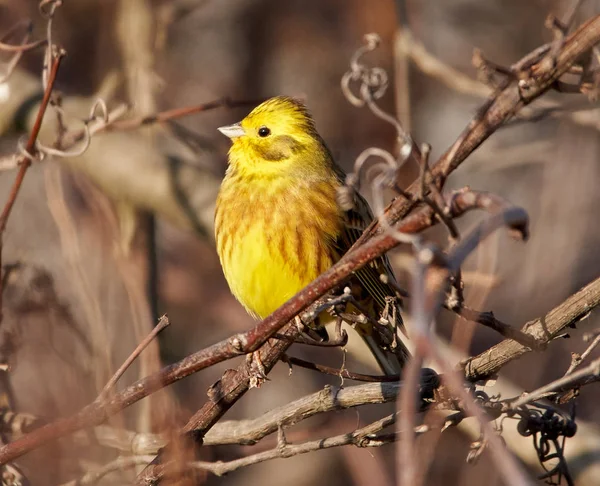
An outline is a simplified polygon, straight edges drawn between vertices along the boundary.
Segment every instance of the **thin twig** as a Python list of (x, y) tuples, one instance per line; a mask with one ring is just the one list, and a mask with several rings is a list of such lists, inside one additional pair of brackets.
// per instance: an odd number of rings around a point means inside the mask
[(98, 469), (88, 472), (80, 478), (64, 483), (60, 486), (85, 486), (97, 484), (104, 477), (109, 474), (133, 468), (140, 465), (147, 465), (155, 456), (141, 455), (142, 456), (120, 457), (112, 461)]
[(423, 356), (434, 359), (444, 372), (444, 381), (453, 395), (459, 398), (465, 411), (477, 418), (489, 444), (491, 453), (499, 472), (507, 484), (518, 485), (527, 485), (531, 484), (523, 468), (506, 449), (490, 424), (489, 419), (465, 389), (460, 375), (449, 364), (434, 344), (427, 327), (433, 319), (442, 303), (442, 297), (448, 287), (450, 276), (459, 268), (470, 253), (485, 238), (498, 228), (505, 225), (521, 232), (523, 236), (527, 234), (527, 215), (522, 211), (516, 211), (512, 208), (503, 210), (482, 223), (468, 235), (461, 240), (446, 258), (434, 249), (423, 249), (418, 258), (426, 270), (415, 277), (415, 294), (421, 297), (415, 307), (413, 319), (421, 324), (413, 335), (416, 350)]
[(535, 401), (547, 395), (556, 393), (584, 379), (592, 377), (598, 377), (600, 374), (600, 359), (596, 359), (586, 367), (579, 370), (575, 371), (541, 387), (530, 393), (526, 394), (512, 403), (512, 408), (517, 409), (522, 406), (533, 401)]
[(43, 39), (43, 40), (34, 41), (29, 43), (25, 43), (17, 45), (8, 44), (0, 41), (0, 51), (13, 52), (22, 52), (34, 49), (47, 43), (47, 40)]
[(170, 322), (166, 314), (160, 318), (158, 323), (153, 328), (151, 332), (143, 339), (129, 356), (118, 369), (107, 383), (97, 398), (98, 402), (104, 400), (106, 396), (114, 387), (120, 378), (142, 352), (155, 338), (160, 332), (170, 325)]
[[(590, 311), (600, 305), (600, 277), (571, 296), (544, 316), (529, 322), (523, 326), (522, 331), (534, 337), (540, 344), (547, 343), (555, 339), (563, 333), (565, 328), (575, 325), (579, 321), (589, 315)], [(507, 339), (474, 357), (470, 358), (461, 364), (464, 368), (465, 378), (469, 381), (474, 382), (487, 379), (495, 374), (509, 362), (514, 360), (531, 351), (528, 346), (524, 346), (511, 339)]]
[(340, 369), (318, 364), (295, 357), (284, 355), (281, 359), (282, 362), (297, 366), (307, 369), (317, 371), (324, 374), (341, 377), (357, 381), (382, 383), (383, 382), (396, 382), (400, 379), (400, 375), (370, 375), (352, 372), (345, 369)]
[[(2, 265), (3, 235), (12, 210), (24, 180), (26, 173), (32, 162), (31, 158), (35, 153), (35, 149), (37, 138), (41, 128), (42, 122), (48, 106), (61, 61), (65, 54), (64, 50), (60, 49), (55, 54), (52, 65), (48, 84), (46, 87), (34, 124), (27, 142), (23, 150), (17, 161), (20, 167), (9, 193), (7, 200), (0, 215), (0, 269)], [(2, 279), (0, 279), (0, 323), (2, 319), (2, 302), (3, 288)]]
[(36, 149), (36, 142), (51, 95), (61, 61), (65, 54), (63, 50), (59, 50), (53, 59), (53, 63), (50, 71), (49, 82), (47, 88), (44, 93), (33, 127), (27, 142), (24, 148), (24, 152), (20, 157), (18, 163), (20, 167), (1, 214), (0, 215), (0, 233), (4, 232), (9, 217), (24, 179), (27, 170), (31, 164), (31, 157), (35, 155)]
[(490, 312), (483, 312), (472, 309), (466, 306), (462, 306), (457, 309), (448, 309), (454, 312), (462, 318), (466, 320), (479, 323), (497, 332), (506, 338), (511, 339), (522, 345), (530, 348), (534, 350), (540, 350), (544, 348), (544, 343), (540, 343), (534, 337), (499, 320)]
[[(301, 444), (290, 444), (286, 443), (269, 450), (236, 460), (225, 462), (217, 462), (213, 463), (200, 461), (189, 464), (193, 468), (207, 471), (218, 476), (224, 475), (240, 468), (279, 458), (286, 458), (315, 451), (348, 445), (354, 445), (358, 447), (378, 447), (398, 440), (398, 435), (392, 434), (378, 435), (378, 432), (391, 425), (395, 422), (395, 413), (382, 419), (348, 433), (326, 438), (305, 442)], [(417, 429), (416, 433), (421, 433), (422, 429)]]
[(573, 358), (571, 363), (569, 367), (565, 373), (565, 376), (571, 374), (591, 353), (600, 343), (600, 335), (597, 335), (582, 354), (573, 353)]
[(164, 123), (179, 118), (218, 108), (232, 108), (254, 106), (265, 100), (249, 100), (235, 101), (228, 98), (224, 98), (215, 101), (187, 107), (177, 108), (150, 115), (142, 116), (134, 118), (115, 121), (107, 125), (104, 129), (108, 131), (119, 130), (121, 131), (137, 129), (143, 126), (156, 123)]

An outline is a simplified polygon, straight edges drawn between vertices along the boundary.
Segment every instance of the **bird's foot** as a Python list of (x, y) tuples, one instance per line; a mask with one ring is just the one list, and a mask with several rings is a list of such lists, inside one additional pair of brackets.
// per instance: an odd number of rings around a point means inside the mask
[(255, 351), (247, 355), (247, 360), (250, 372), (250, 388), (259, 388), (264, 382), (270, 380), (267, 376), (266, 368), (262, 362), (259, 351)]

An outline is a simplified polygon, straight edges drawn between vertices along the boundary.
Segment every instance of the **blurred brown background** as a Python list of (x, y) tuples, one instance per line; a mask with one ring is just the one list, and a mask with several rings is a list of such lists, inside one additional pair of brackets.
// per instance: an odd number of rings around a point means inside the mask
[[(15, 409), (48, 418), (69, 415), (94, 398), (112, 373), (152, 326), (153, 308), (147, 304), (152, 234), (157, 238), (158, 313), (168, 312), (172, 324), (159, 338), (161, 361), (169, 363), (254, 324), (228, 292), (212, 242), (212, 205), (225, 167), (228, 142), (215, 128), (241, 119), (249, 109), (237, 108), (200, 113), (167, 126), (98, 136), (84, 157), (38, 163), (29, 172), (4, 237), (3, 264), (17, 264), (5, 290), (0, 350), (13, 369), (3, 380), (11, 387)], [(457, 92), (411, 68), (408, 88), (397, 81), (394, 44), (400, 7), (391, 0), (228, 0), (83, 0), (65, 3), (56, 13), (53, 38), (68, 51), (56, 85), (64, 95), (66, 113), (84, 118), (97, 94), (107, 95), (112, 107), (119, 101), (131, 102), (137, 115), (229, 97), (238, 100), (257, 100), (280, 94), (304, 97), (336, 159), (349, 171), (357, 154), (370, 145), (394, 150), (394, 131), (367, 111), (354, 108), (343, 98), (339, 81), (365, 32), (378, 32), (384, 43), (369, 59), (388, 70), (393, 84), (381, 104), (391, 112), (399, 108), (394, 94), (408, 91), (413, 138), (433, 145), (432, 160), (455, 140), (483, 100)], [(499, 131), (463, 165), (451, 179), (450, 186), (492, 191), (525, 208), (531, 217), (531, 239), (525, 245), (513, 242), (504, 233), (490, 239), (469, 261), (466, 271), (467, 303), (517, 327), (546, 312), (600, 273), (598, 210), (600, 202), (598, 111), (595, 126), (585, 126), (566, 116), (548, 117), (534, 123), (516, 123)], [(528, 1), (423, 0), (408, 2), (408, 24), (430, 52), (454, 68), (476, 77), (470, 61), (474, 46), (497, 63), (507, 66), (552, 37), (543, 25), (547, 13), (562, 14), (570, 1)], [(394, 485), (394, 447), (381, 449), (338, 449), (252, 466), (224, 478), (206, 477), (206, 484)], [(110, 422), (140, 431), (163, 431), (182, 422), (204, 402), (206, 389), (230, 363), (190, 377)], [(80, 448), (65, 440), (26, 456), (19, 463), (33, 484), (59, 484), (109, 460), (115, 453), (99, 446)], [(335, 381), (297, 368), (290, 378), (283, 363), (261, 390), (252, 390), (226, 418), (253, 417)], [(428, 484), (499, 484), (497, 474), (485, 454), (476, 466), (464, 465), (469, 443), (456, 432), (448, 432), (438, 447)], [(584, 349), (580, 331), (574, 331), (571, 339), (554, 343), (547, 353), (530, 355), (506, 368), (505, 375), (521, 388), (533, 388), (563, 374), (570, 362), (570, 351)], [(290, 441), (332, 435), (390, 412), (392, 405), (323, 416), (289, 432)], [(192, 202), (195, 221), (173, 216), (152, 178), (166, 167), (190, 172), (180, 183)], [(11, 99), (24, 101), (40, 90), (42, 51), (26, 54), (11, 81)], [(2, 154), (11, 153), (34, 112), (2, 99)], [(45, 37), (45, 24), (32, 0), (0, 1), (0, 33), (25, 17), (34, 20), (34, 38)], [(206, 448), (203, 460), (226, 460), (274, 445), (271, 439), (258, 446)], [(596, 423), (598, 391), (586, 388), (578, 402), (577, 416)], [(124, 376), (121, 386), (160, 366), (156, 348)], [(298, 346), (292, 354), (337, 366), (341, 365), (341, 355)], [(499, 335), (476, 327), (470, 353), (479, 352), (499, 340)], [(594, 108), (581, 95), (547, 95), (573, 110)], [(471, 326), (443, 313), (439, 331), (448, 337), (456, 325), (466, 337)], [(588, 0), (575, 18), (579, 21), (599, 12), (600, 3)], [(0, 195), (5, 199), (15, 173), (0, 173)], [(410, 253), (396, 250), (393, 260), (400, 270)], [(357, 371), (370, 369), (351, 354), (348, 367)], [(108, 477), (105, 484), (126, 484), (128, 474)], [(436, 230), (430, 237), (445, 245), (445, 234)], [(599, 320), (594, 314), (583, 326), (590, 330)], [(409, 183), (418, 172), (407, 166), (405, 177)], [(41, 137), (51, 143), (54, 133), (49, 128)], [(479, 215), (461, 222), (466, 229)], [(406, 271), (398, 271), (406, 285)]]

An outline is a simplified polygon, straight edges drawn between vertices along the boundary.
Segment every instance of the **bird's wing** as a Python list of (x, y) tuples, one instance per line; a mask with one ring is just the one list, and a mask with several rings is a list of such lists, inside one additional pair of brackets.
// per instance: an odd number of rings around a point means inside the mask
[[(383, 256), (374, 260), (359, 270), (356, 274), (358, 279), (368, 293), (376, 302), (381, 311), (385, 308), (387, 298), (396, 296), (396, 291), (392, 286), (383, 282), (380, 277), (383, 273), (389, 279), (395, 280), (392, 268), (387, 255)], [(352, 245), (356, 242), (363, 232), (373, 220), (373, 216), (369, 206), (365, 199), (359, 194), (355, 192), (354, 204), (354, 208), (346, 212), (344, 228), (337, 243), (339, 250), (342, 254), (348, 251)]]
[[(356, 272), (356, 277), (362, 288), (368, 295), (377, 314), (376, 319), (380, 317), (386, 306), (393, 305), (393, 311), (389, 316), (390, 321), (395, 317), (394, 321), (387, 327), (393, 336), (397, 337), (397, 348), (393, 352), (383, 337), (376, 332), (369, 334), (361, 333), (364, 339), (382, 368), (388, 374), (398, 374), (408, 357), (409, 353), (397, 332), (398, 329), (404, 329), (401, 313), (400, 300), (393, 286), (382, 281), (380, 275), (386, 275), (388, 279), (396, 281), (387, 255), (383, 255), (364, 266)], [(337, 242), (338, 250), (341, 254), (345, 254), (357, 240), (374, 218), (367, 202), (361, 195), (355, 192), (353, 209), (346, 211), (344, 228)]]

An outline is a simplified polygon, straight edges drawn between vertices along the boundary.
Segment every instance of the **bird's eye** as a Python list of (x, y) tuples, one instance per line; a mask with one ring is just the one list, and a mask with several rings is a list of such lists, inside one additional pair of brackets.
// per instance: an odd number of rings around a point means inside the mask
[(268, 127), (264, 126), (262, 126), (258, 129), (258, 133), (260, 137), (267, 137), (269, 134), (270, 136), (271, 131)]

